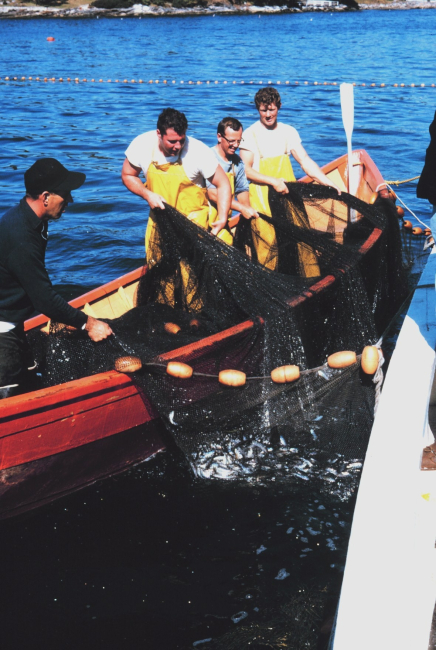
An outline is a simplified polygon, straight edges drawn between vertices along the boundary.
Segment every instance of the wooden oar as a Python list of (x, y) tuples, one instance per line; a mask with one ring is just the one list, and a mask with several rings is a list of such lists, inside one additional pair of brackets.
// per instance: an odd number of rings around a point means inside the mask
[(340, 92), (342, 119), (347, 139), (348, 161), (348, 191), (351, 192), (352, 157), (352, 136), (354, 125), (354, 88), (352, 84), (348, 83), (342, 83), (340, 86)]
[[(342, 119), (347, 141), (348, 163), (348, 193), (353, 194), (355, 190), (352, 180), (353, 171), (352, 152), (352, 136), (354, 125), (354, 88), (352, 84), (348, 83), (342, 83), (340, 86), (340, 95), (341, 103)], [(350, 210), (349, 219), (354, 222), (355, 217), (354, 210)]]

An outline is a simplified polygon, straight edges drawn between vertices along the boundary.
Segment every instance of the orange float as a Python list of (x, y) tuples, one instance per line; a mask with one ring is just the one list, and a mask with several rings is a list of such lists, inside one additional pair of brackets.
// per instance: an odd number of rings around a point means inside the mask
[(425, 228), (424, 230), (424, 234), (425, 236), (429, 236), (433, 233), (432, 232), (430, 228)]
[(379, 362), (379, 353), (377, 347), (373, 346), (366, 346), (362, 352), (361, 363), (362, 370), (367, 374), (373, 374), (376, 372)]
[(404, 213), (404, 209), (400, 206), (396, 206), (396, 209), (398, 217), (400, 218), (404, 217), (405, 211)]
[(332, 368), (338, 369), (346, 367), (356, 363), (356, 353), (352, 351), (340, 351), (329, 356), (327, 360), (328, 366)]
[(182, 328), (178, 325), (174, 323), (169, 322), (164, 324), (164, 328), (166, 333), (175, 335), (179, 333), (181, 329)]
[(199, 320), (197, 319), (192, 319), (189, 324), (191, 330), (196, 331), (200, 328), (201, 324)]
[(180, 362), (168, 362), (166, 369), (166, 373), (174, 377), (186, 379), (191, 377), (193, 373), (193, 368), (187, 364)]
[(397, 195), (391, 190), (388, 191), (389, 195), (389, 199), (393, 201), (394, 203), (397, 199)]
[(414, 227), (412, 230), (412, 234), (418, 236), (423, 234), (423, 232), (422, 228), (418, 227)]
[(142, 364), (141, 360), (137, 357), (131, 356), (127, 356), (125, 357), (120, 357), (115, 360), (114, 366), (116, 371), (124, 373), (132, 373), (137, 371), (142, 368)]
[(51, 42), (55, 41), (55, 38), (50, 36), (45, 39), (49, 42)]
[(288, 383), (297, 380), (300, 376), (300, 368), (295, 365), (287, 365), (275, 368), (271, 373), (271, 378), (274, 383)]
[(403, 227), (406, 229), (410, 229), (410, 231), (413, 227), (412, 224), (409, 220), (405, 220), (404, 222), (403, 220)]
[(237, 387), (245, 385), (246, 381), (246, 374), (243, 372), (231, 369), (220, 371), (218, 379), (220, 383), (227, 386)]

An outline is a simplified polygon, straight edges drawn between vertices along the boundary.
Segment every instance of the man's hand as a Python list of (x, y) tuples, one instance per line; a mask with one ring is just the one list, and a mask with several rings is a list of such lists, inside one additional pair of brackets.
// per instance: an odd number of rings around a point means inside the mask
[(282, 178), (277, 178), (276, 180), (275, 178), (273, 183), (271, 183), (273, 188), (275, 189), (275, 191), (281, 194), (288, 194), (289, 192), (288, 187), (287, 189), (286, 181)]
[(97, 342), (105, 339), (114, 333), (108, 324), (102, 321), (100, 321), (90, 316), (88, 316), (87, 322), (85, 326), (85, 329), (92, 341)]
[(145, 197), (151, 209), (159, 208), (161, 209), (165, 209), (164, 198), (160, 195), (151, 191), (147, 190)]
[(251, 206), (247, 206), (240, 204), (239, 206), (239, 210), (242, 215), (245, 219), (258, 218), (259, 216), (258, 212), (253, 208)]

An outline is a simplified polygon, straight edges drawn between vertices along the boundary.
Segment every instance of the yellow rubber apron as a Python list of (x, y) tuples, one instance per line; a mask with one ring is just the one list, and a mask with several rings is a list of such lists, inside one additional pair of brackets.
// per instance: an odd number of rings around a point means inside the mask
[[(253, 240), (259, 263), (272, 270), (277, 270), (278, 263), (277, 246), (277, 240), (274, 227), (260, 218), (251, 220)], [(283, 179), (288, 182), (296, 181), (289, 155), (285, 154), (273, 157), (263, 157), (257, 142), (259, 157), (259, 172), (265, 175)], [(297, 244), (300, 274), (304, 277), (315, 277), (321, 274), (313, 249), (305, 244)], [(251, 207), (268, 216), (272, 216), (268, 198), (268, 185), (261, 185), (250, 182), (249, 194)], [(308, 223), (301, 224), (301, 220), (289, 204), (291, 220), (301, 227), (310, 227)]]
[[(188, 177), (179, 159), (173, 163), (158, 164), (153, 159), (147, 171), (146, 187), (151, 191), (162, 196), (166, 202), (201, 227), (208, 230), (210, 208), (205, 188), (197, 187)], [(153, 210), (150, 210), (145, 239), (146, 256), (148, 265), (152, 266), (160, 261), (162, 257), (162, 250), (159, 237), (159, 233), (154, 219)], [(192, 273), (185, 262), (181, 262), (181, 273), (182, 287), (187, 305), (194, 311), (199, 311), (201, 307), (200, 301), (195, 299), (196, 289), (196, 282), (193, 282)], [(174, 306), (175, 302), (175, 288), (174, 283), (167, 283), (163, 289), (159, 301)], [(226, 242), (226, 235), (231, 236), (228, 231), (224, 230), (218, 234)]]

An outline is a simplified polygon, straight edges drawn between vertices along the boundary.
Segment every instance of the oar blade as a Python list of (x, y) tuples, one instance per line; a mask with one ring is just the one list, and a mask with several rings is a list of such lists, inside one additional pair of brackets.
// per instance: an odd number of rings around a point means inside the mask
[(354, 88), (352, 84), (348, 83), (342, 83), (340, 86), (340, 93), (342, 116), (343, 123), (347, 138), (351, 140), (351, 136), (354, 128)]

